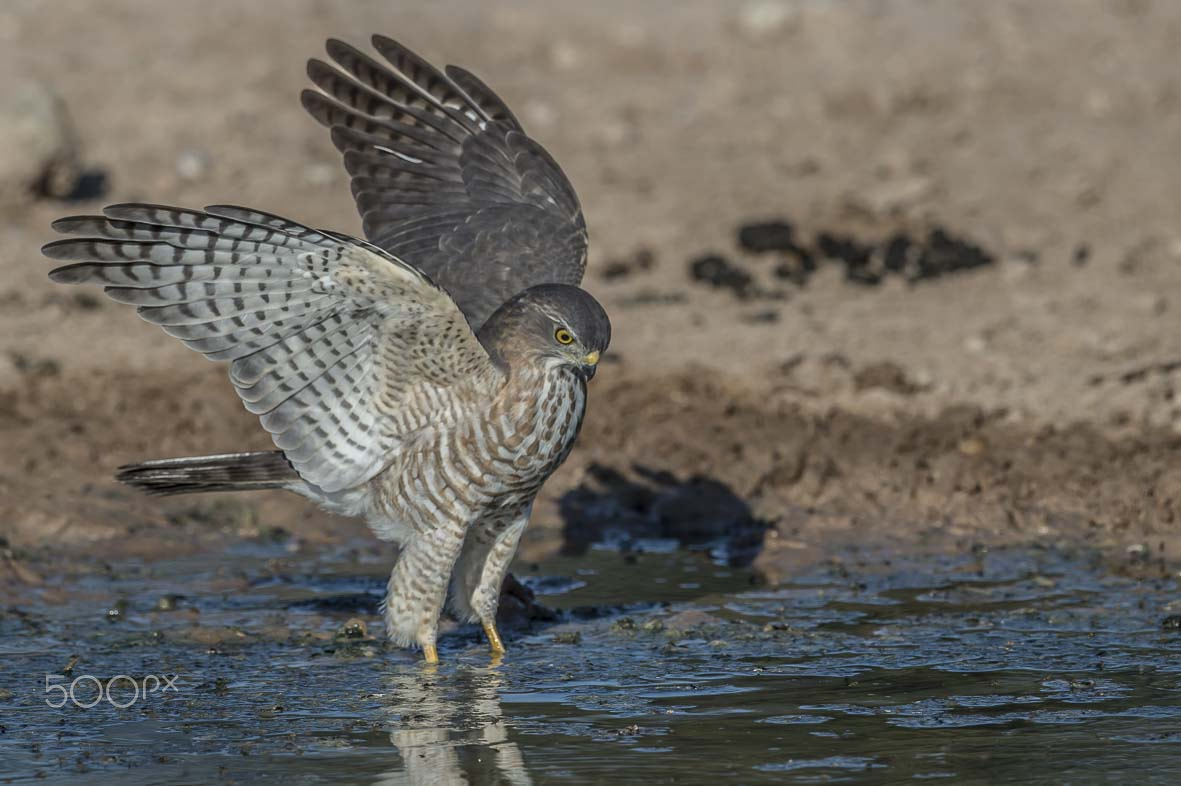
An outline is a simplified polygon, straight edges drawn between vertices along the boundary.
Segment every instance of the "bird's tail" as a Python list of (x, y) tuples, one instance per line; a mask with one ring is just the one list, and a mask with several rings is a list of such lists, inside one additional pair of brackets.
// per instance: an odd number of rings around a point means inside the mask
[(168, 495), (188, 493), (283, 488), (299, 477), (281, 451), (254, 452), (154, 460), (120, 467), (116, 475), (117, 480), (135, 487), (151, 495)]

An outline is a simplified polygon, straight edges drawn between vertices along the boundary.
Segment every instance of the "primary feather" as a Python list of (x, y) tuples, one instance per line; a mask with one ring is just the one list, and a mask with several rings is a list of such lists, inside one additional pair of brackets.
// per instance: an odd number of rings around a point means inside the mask
[(212, 360), (231, 360), (229, 376), (246, 409), (256, 415), (302, 480), (328, 492), (354, 487), (370, 479), (385, 467), (400, 441), (422, 426), (427, 413), (402, 404), (419, 393), (443, 401), (457, 394), (458, 385), (494, 383), (497, 372), (454, 302), (420, 271), (368, 243), (311, 228), (261, 211), (222, 205), (198, 211), (134, 203), (106, 208), (104, 215), (65, 218), (53, 223), (58, 232), (85, 236), (49, 243), (42, 251), (51, 258), (73, 262), (50, 273), (55, 281), (69, 283), (102, 282), (113, 299), (137, 305), (140, 317), (157, 324)]
[(307, 74), (320, 91), (304, 90), (301, 102), (313, 117), (332, 129), (332, 140), (343, 155), (366, 236), (378, 246), (412, 263), (450, 293), (476, 330), (502, 303), (528, 287), (549, 283), (579, 284), (584, 273), (587, 243), (586, 225), (573, 187), (548, 153), (527, 135), (503, 102), (478, 77), (451, 65), (443, 73), (400, 44), (380, 35), (372, 40), (384, 63), (340, 41), (328, 41), (327, 54), (334, 65), (311, 59)]

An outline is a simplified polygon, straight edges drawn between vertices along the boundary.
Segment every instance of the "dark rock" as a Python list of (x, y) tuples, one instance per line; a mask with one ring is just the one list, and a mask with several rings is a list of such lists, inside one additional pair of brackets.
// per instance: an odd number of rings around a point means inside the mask
[(817, 251), (821, 257), (839, 262), (844, 265), (846, 280), (866, 285), (875, 285), (881, 282), (882, 272), (871, 265), (875, 251), (872, 245), (863, 243), (848, 235), (840, 235), (823, 231), (817, 238), (816, 243)]
[(638, 627), (635, 622), (631, 617), (622, 617), (611, 625), (611, 630), (615, 631), (630, 632), (636, 630)]
[(604, 280), (614, 280), (628, 276), (631, 272), (631, 268), (626, 263), (616, 260), (607, 263), (604, 267), (601, 276)]
[(1162, 620), (1161, 625), (1162, 630), (1181, 630), (1181, 614), (1174, 614), (1166, 617)]
[(769, 324), (778, 322), (780, 318), (779, 312), (774, 310), (766, 310), (742, 316), (742, 321), (749, 324)]
[(976, 245), (951, 235), (945, 230), (937, 227), (931, 231), (919, 262), (919, 270), (916, 279), (932, 278), (949, 273), (993, 264), (996, 260), (993, 256)]
[(904, 395), (912, 395), (920, 390), (919, 386), (910, 380), (903, 369), (894, 363), (886, 361), (869, 365), (859, 370), (854, 376), (855, 389), (859, 392), (871, 389), (881, 389)]
[(663, 629), (669, 633), (684, 634), (717, 627), (724, 623), (722, 619), (706, 611), (694, 609), (689, 609), (672, 615), (663, 620)]
[(506, 576), (502, 585), (499, 605), (497, 611), (497, 626), (503, 630), (519, 630), (529, 628), (533, 622), (553, 622), (558, 618), (557, 612), (538, 602), (532, 589), (519, 581), (511, 572)]
[(815, 271), (817, 266), (813, 254), (802, 246), (786, 250), (779, 264), (775, 269), (775, 275), (779, 278), (788, 280), (799, 286), (803, 286)]
[(71, 189), (61, 195), (62, 200), (71, 202), (90, 201), (104, 197), (110, 191), (110, 179), (107, 172), (99, 168), (89, 168), (79, 174)]
[(908, 270), (917, 269), (918, 260), (921, 254), (921, 248), (907, 235), (903, 233), (895, 233), (887, 242), (884, 249), (883, 264), (884, 268), (891, 273), (906, 274)]
[(74, 294), (72, 298), (72, 302), (78, 309), (87, 311), (100, 309), (103, 305), (103, 301), (89, 292), (80, 292)]
[(615, 280), (627, 277), (635, 273), (649, 270), (655, 265), (655, 255), (649, 248), (641, 247), (628, 257), (610, 260), (604, 266), (600, 275), (605, 280)]
[(364, 639), (368, 638), (368, 632), (366, 622), (360, 618), (355, 617), (347, 620), (335, 634), (335, 638), (340, 639)]
[(576, 645), (581, 642), (581, 633), (577, 631), (570, 631), (566, 632), (560, 632), (553, 635), (552, 641), (556, 644), (565, 644)]
[(164, 594), (158, 598), (154, 607), (156, 611), (168, 612), (176, 610), (184, 596), (175, 594)]
[[(738, 231), (739, 244), (746, 250), (755, 252), (778, 251), (782, 254), (774, 272), (775, 277), (803, 286), (815, 271), (820, 261), (829, 261), (843, 266), (847, 281), (864, 285), (877, 285), (888, 276), (895, 275), (913, 282), (995, 263), (995, 256), (974, 243), (955, 236), (943, 227), (933, 227), (924, 239), (902, 231), (896, 232), (883, 242), (864, 241), (850, 234), (828, 231), (819, 233), (811, 245), (796, 240), (794, 227), (786, 221), (745, 224)], [(710, 265), (703, 265), (701, 272), (721, 281), (732, 267), (719, 257), (709, 256)], [(1022, 257), (1031, 263), (1037, 261), (1037, 252), (1029, 251)], [(742, 287), (745, 295), (759, 295), (748, 284)]]
[(61, 365), (57, 360), (50, 358), (34, 358), (18, 352), (12, 351), (8, 353), (10, 360), (17, 371), (25, 375), (36, 378), (55, 377), (61, 374)]
[(659, 292), (652, 290), (643, 290), (620, 299), (619, 303), (626, 307), (644, 305), (670, 305), (684, 303), (687, 299), (687, 295), (683, 292)]
[(743, 300), (752, 294), (754, 280), (748, 272), (736, 266), (720, 255), (710, 254), (690, 261), (690, 276), (696, 281), (721, 289), (728, 289)]
[(872, 245), (864, 244), (847, 235), (841, 235), (827, 232), (823, 232), (818, 235), (816, 242), (816, 248), (823, 257), (839, 261), (851, 268), (863, 267), (868, 265), (873, 249)]
[(794, 226), (788, 222), (781, 220), (746, 224), (740, 227), (738, 233), (738, 243), (743, 249), (756, 253), (772, 251), (791, 251), (799, 248), (794, 236)]

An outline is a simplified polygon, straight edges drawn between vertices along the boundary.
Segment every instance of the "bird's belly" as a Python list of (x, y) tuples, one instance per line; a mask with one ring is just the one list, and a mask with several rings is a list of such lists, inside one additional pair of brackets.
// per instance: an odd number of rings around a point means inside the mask
[(498, 452), (497, 471), (489, 473), (489, 492), (495, 496), (496, 507), (528, 503), (548, 478), (565, 460), (573, 448), (583, 416), (582, 401), (571, 402), (568, 412), (559, 412), (557, 419), (542, 413), (535, 419), (525, 419), (518, 427), (518, 431), (503, 442)]
[(488, 422), (488, 451), (490, 458), (482, 490), (491, 498), (489, 507), (510, 507), (530, 502), (545, 481), (564, 461), (572, 449), (580, 429), (585, 409), (585, 389), (580, 381), (572, 377), (549, 378), (542, 384), (532, 387), (532, 397), (523, 396), (500, 407), (494, 407)]
[(498, 510), (516, 510), (530, 504), (545, 481), (569, 455), (579, 431), (585, 408), (585, 389), (576, 378), (573, 385), (555, 382), (533, 388), (530, 396), (507, 397), (503, 404), (492, 406), (480, 416), (450, 428), (426, 432), (423, 439), (406, 448), (398, 460), (376, 483), (372, 524), (398, 541), (402, 539), (390, 522), (409, 533), (427, 530), (441, 516), (471, 524)]

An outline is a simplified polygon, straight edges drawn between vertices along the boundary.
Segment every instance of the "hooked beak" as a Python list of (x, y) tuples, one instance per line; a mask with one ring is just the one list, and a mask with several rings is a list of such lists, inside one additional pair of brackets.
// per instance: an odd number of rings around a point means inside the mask
[(592, 351), (583, 357), (583, 363), (580, 369), (586, 380), (590, 380), (595, 374), (600, 357), (599, 351)]

